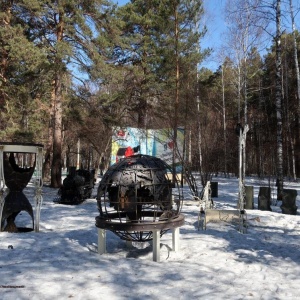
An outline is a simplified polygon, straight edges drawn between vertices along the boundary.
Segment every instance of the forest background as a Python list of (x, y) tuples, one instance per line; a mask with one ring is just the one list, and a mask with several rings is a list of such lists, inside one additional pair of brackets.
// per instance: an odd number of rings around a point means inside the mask
[[(238, 173), (239, 159), (239, 135), (248, 128), (244, 156), (246, 173), (261, 176), (275, 176), (281, 188), (284, 176), (295, 179), (300, 176), (300, 84), (299, 73), (300, 37), (298, 33), (300, 0), (223, 0), (225, 27), (217, 48), (206, 48), (203, 42), (206, 36), (213, 34), (205, 24), (208, 16), (204, 8), (205, 0), (134, 0), (120, 6), (114, 2), (98, 0), (51, 1), (37, 0), (2, 0), (1, 4), (0, 21), (0, 140), (6, 142), (40, 143), (44, 145), (44, 180), (49, 182), (52, 187), (60, 187), (63, 167), (76, 166), (80, 154), (80, 168), (98, 168), (101, 161), (109, 164), (112, 134), (115, 128), (129, 126), (144, 129), (152, 129), (185, 127), (185, 141), (184, 154), (181, 158), (185, 169), (199, 171), (203, 174)], [(170, 130), (170, 136), (175, 142), (174, 157), (179, 154), (176, 150), (176, 130)], [(215, 71), (210, 68), (209, 60), (220, 65)]]

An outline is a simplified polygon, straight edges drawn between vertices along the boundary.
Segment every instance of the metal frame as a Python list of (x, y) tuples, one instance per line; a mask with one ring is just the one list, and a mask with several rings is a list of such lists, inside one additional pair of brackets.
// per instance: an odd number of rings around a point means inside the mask
[[(2, 220), (2, 215), (5, 202), (6, 191), (7, 189), (5, 184), (4, 171), (3, 160), (4, 156), (2, 155), (6, 152), (21, 153), (27, 153), (36, 154), (36, 164), (35, 171), (36, 173), (34, 185), (35, 185), (35, 223), (34, 228), (35, 232), (39, 232), (40, 213), (42, 202), (43, 201), (42, 194), (42, 188), (43, 184), (42, 177), (43, 152), (43, 145), (39, 144), (25, 143), (20, 143), (0, 142), (0, 225)], [(2, 231), (1, 224), (0, 226), (0, 231)]]
[[(154, 231), (153, 229), (153, 261), (158, 262), (160, 261), (160, 242), (161, 232), (159, 229), (155, 229)], [(106, 248), (106, 230), (98, 227), (97, 229), (98, 233), (98, 253), (101, 255), (107, 253)], [(179, 251), (180, 231), (180, 229), (181, 228), (177, 227), (172, 229), (172, 250), (176, 252)]]
[[(152, 156), (140, 154), (125, 158), (110, 167), (104, 175), (98, 187), (97, 199), (100, 216), (96, 217), (96, 227), (112, 231), (122, 239), (129, 241), (151, 241), (153, 238), (153, 230), (160, 230), (160, 235), (173, 228), (182, 226), (184, 223), (184, 218), (180, 213), (183, 198), (181, 189), (179, 188), (178, 179), (176, 178), (174, 187), (168, 177), (168, 171), (172, 170), (165, 162), (158, 158)], [(173, 189), (178, 190), (175, 194)]]
[[(167, 175), (171, 173), (171, 168), (162, 160), (153, 156), (138, 154), (123, 159), (109, 168), (99, 184), (97, 196), (98, 208), (100, 215), (95, 218), (95, 225), (98, 229), (98, 251), (100, 255), (106, 252), (106, 230), (109, 230), (128, 243), (135, 242), (153, 241), (153, 261), (160, 261), (160, 237), (169, 230), (172, 230), (173, 238), (172, 237), (173, 250), (179, 250), (179, 227), (184, 224), (184, 216), (180, 213), (183, 198), (182, 191), (179, 187), (179, 181), (177, 177), (173, 186)], [(177, 193), (172, 190), (177, 190)]]
[(210, 181), (208, 181), (204, 189), (202, 198), (196, 197), (199, 201), (200, 210), (198, 216), (198, 229), (206, 230), (207, 223), (212, 222), (234, 222), (235, 219), (238, 219), (239, 225), (239, 230), (241, 233), (245, 233), (247, 229), (247, 215), (245, 210), (237, 209), (215, 209), (213, 206), (213, 202), (211, 196), (211, 190)]

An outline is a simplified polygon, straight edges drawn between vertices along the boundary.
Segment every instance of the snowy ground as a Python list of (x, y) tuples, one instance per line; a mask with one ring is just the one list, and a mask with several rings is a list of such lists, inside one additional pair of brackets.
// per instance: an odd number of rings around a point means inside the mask
[[(248, 220), (248, 230), (246, 234), (241, 234), (234, 223), (209, 223), (206, 231), (198, 230), (198, 217), (199, 207), (196, 202), (189, 199), (184, 200), (182, 212), (185, 216), (185, 225), (180, 228), (180, 248), (178, 252), (171, 251), (172, 243), (172, 233), (167, 233), (161, 239), (160, 262), (153, 262), (152, 257), (152, 249), (150, 245), (144, 249), (127, 248), (126, 243), (110, 232), (107, 233), (107, 253), (102, 255), (97, 254), (97, 229), (95, 225), (95, 218), (98, 214), (95, 199), (90, 199), (78, 206), (69, 206), (53, 203), (54, 199), (57, 195), (57, 190), (44, 187), (44, 200), (41, 213), (40, 232), (14, 233), (1, 232), (0, 247), (0, 299), (7, 299), (98, 299), (273, 299), (299, 299), (300, 281), (300, 183), (287, 183), (286, 188), (292, 188), (298, 191), (297, 201), (298, 211), (297, 215), (285, 215), (281, 213), (280, 204), (272, 207), (273, 212), (257, 210), (257, 197), (259, 186), (266, 186), (268, 183), (247, 177), (246, 185), (254, 185), (255, 210), (247, 210)], [(236, 208), (238, 185), (237, 178), (215, 178), (218, 183), (218, 198), (213, 199), (218, 208)], [(17, 218), (18, 222), (30, 217), (23, 213)], [(26, 193), (30, 194), (34, 190), (28, 186)]]

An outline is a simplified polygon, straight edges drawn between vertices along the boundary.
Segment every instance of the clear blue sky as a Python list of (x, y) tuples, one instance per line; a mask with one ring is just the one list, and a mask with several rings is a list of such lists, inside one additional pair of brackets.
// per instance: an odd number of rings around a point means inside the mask
[(226, 26), (225, 22), (224, 13), (225, 0), (208, 0), (204, 2), (204, 22), (207, 27), (207, 32), (204, 38), (200, 43), (202, 48), (210, 48), (214, 49), (214, 53), (205, 61), (203, 63), (201, 67), (206, 67), (214, 71), (219, 67), (220, 63), (216, 56), (216, 55), (224, 40), (222, 36), (226, 30)]

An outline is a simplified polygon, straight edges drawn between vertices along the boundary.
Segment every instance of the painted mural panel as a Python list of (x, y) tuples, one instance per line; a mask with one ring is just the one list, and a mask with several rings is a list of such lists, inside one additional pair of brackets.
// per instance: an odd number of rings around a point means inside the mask
[[(112, 138), (112, 147), (111, 162), (112, 164), (116, 162), (121, 158), (135, 154), (142, 154), (154, 156), (160, 158), (170, 165), (172, 165), (174, 142), (171, 129), (162, 129), (156, 130), (150, 129), (146, 130), (130, 127), (124, 128), (116, 128)], [(175, 157), (176, 168), (178, 172), (181, 168), (180, 163), (183, 152), (184, 134), (184, 129), (178, 127), (177, 134), (178, 155)]]

